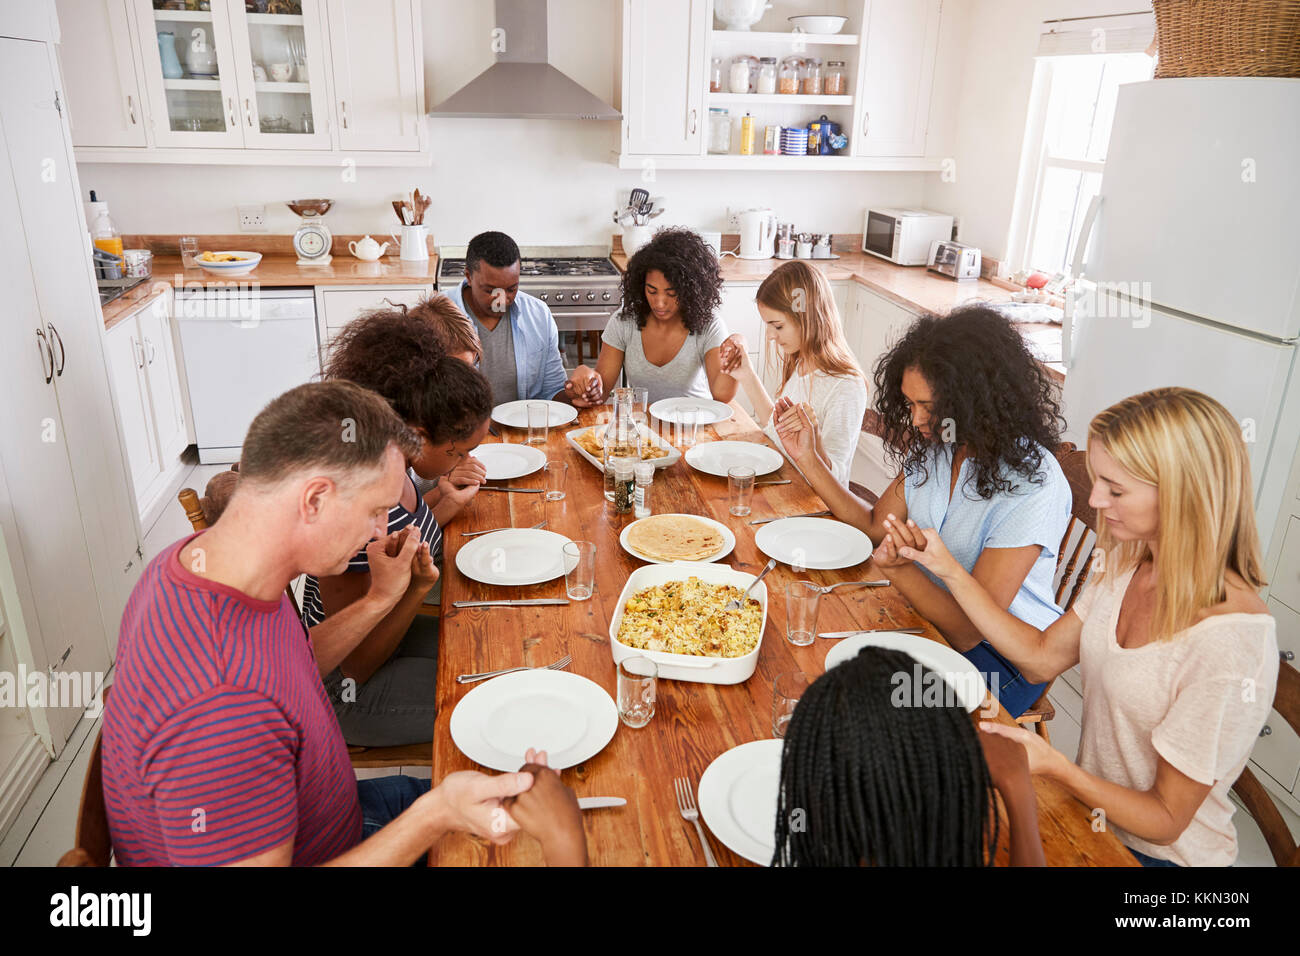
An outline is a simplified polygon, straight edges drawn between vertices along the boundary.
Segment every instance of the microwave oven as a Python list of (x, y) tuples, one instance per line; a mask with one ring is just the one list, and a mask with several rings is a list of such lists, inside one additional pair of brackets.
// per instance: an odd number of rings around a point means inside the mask
[(867, 210), (863, 234), (863, 251), (904, 266), (927, 265), (933, 241), (950, 241), (953, 223), (952, 216), (921, 209), (883, 208)]

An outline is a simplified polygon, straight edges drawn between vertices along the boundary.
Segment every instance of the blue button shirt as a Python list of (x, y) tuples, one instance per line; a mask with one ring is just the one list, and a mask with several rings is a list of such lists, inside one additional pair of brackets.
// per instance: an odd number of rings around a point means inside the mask
[[(548, 306), (539, 299), (520, 290), (509, 310), (508, 319), (512, 324), (516, 365), (517, 395), (520, 400), (549, 400), (562, 390), (567, 380), (559, 349), (558, 330)], [(445, 290), (445, 294), (467, 315), (473, 315), (465, 302), (467, 283), (463, 282), (454, 288)]]

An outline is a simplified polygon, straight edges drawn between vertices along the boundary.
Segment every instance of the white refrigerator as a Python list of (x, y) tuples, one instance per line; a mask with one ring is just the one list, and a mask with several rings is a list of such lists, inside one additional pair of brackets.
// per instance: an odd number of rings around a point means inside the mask
[(1151, 388), (1174, 385), (1194, 388), (1215, 397), (1242, 423), (1250, 454), (1261, 536), (1270, 537), (1300, 436), (1300, 364), (1296, 360), (1300, 323), (1300, 79), (1236, 78), (1177, 78), (1121, 86), (1100, 191), (1088, 209), (1076, 243), (1073, 274), (1085, 280), (1067, 304), (1063, 330), (1064, 400), (1068, 439), (1083, 447), (1090, 418), (1117, 400)]

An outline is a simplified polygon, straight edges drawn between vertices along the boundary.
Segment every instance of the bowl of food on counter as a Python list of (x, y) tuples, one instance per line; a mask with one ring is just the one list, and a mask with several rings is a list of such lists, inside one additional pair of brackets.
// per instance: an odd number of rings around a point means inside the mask
[(234, 250), (224, 250), (222, 251), (208, 251), (197, 254), (194, 259), (195, 264), (210, 274), (230, 277), (246, 275), (253, 271), (261, 261), (263, 255), (257, 252)]

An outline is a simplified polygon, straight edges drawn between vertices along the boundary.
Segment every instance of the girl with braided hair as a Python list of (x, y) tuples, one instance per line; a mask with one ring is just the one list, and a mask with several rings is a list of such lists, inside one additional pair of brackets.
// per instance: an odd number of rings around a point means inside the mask
[(773, 866), (991, 866), (999, 832), (993, 790), (1001, 793), (1010, 824), (1011, 865), (1045, 865), (1026, 757), (1004, 738), (976, 732), (969, 714), (959, 705), (898, 705), (895, 698), (899, 673), (914, 680), (916, 661), (905, 652), (868, 646), (854, 658), (826, 672), (803, 694), (788, 726), (783, 748)]

